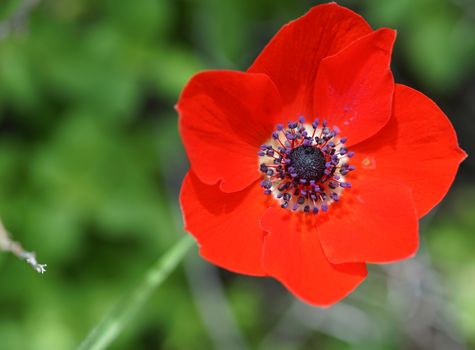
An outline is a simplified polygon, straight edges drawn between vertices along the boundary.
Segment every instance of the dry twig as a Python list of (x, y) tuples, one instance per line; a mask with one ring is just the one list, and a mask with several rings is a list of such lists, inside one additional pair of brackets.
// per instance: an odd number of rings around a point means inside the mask
[(28, 20), (29, 15), (33, 9), (35, 7), (39, 4), (40, 0), (22, 0), (16, 9), (9, 17), (2, 21), (0, 21), (0, 40), (7, 37), (13, 33), (25, 30), (26, 24)]
[[(40, 0), (22, 0), (17, 8), (9, 17), (2, 21), (0, 21), (0, 40), (7, 37), (13, 33), (25, 30), (25, 26), (32, 9), (39, 4)], [(3, 225), (0, 219), (0, 251), (10, 252), (19, 258), (26, 261), (30, 265), (38, 272), (42, 274), (46, 271), (46, 264), (39, 264), (37, 260), (34, 252), (25, 251), (21, 244), (11, 239), (10, 235)]]
[(26, 261), (30, 265), (39, 273), (43, 274), (46, 270), (46, 264), (39, 264), (37, 260), (34, 252), (25, 251), (21, 244), (11, 239), (9, 234), (5, 228), (2, 222), (0, 220), (0, 251), (10, 252), (19, 258)]

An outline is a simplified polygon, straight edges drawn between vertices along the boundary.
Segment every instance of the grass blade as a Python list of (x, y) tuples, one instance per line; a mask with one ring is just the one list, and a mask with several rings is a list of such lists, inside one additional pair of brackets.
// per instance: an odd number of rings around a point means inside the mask
[(138, 286), (130, 293), (123, 298), (116, 306), (90, 333), (76, 350), (102, 350), (107, 348), (120, 334), (131, 319), (150, 297), (155, 290), (170, 274), (176, 267), (184, 257), (186, 253), (193, 244), (194, 240), (191, 236), (187, 235), (182, 238), (152, 266)]

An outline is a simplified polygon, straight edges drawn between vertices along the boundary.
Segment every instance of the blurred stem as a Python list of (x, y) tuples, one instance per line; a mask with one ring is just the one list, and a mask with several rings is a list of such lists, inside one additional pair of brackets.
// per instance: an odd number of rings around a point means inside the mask
[(29, 264), (39, 273), (43, 274), (46, 270), (46, 264), (39, 264), (37, 260), (34, 252), (29, 252), (24, 249), (20, 243), (15, 241), (11, 239), (10, 235), (4, 226), (0, 219), (0, 251), (9, 252), (13, 254), (19, 258), (26, 261)]
[(147, 301), (155, 290), (170, 274), (179, 264), (193, 244), (194, 240), (189, 234), (182, 238), (150, 268), (141, 282), (134, 290), (123, 298), (116, 306), (90, 333), (77, 350), (99, 350), (106, 349), (118, 336), (124, 329), (137, 312)]

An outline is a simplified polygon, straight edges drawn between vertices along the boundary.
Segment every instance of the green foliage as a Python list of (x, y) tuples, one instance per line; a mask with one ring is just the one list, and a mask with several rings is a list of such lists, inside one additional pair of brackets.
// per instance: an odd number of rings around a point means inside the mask
[(473, 202), (467, 205), (466, 199), (475, 197), (475, 188), (467, 188), (463, 194), (459, 193), (458, 199), (446, 213), (436, 218), (430, 229), (430, 247), (437, 260), (434, 262), (445, 275), (449, 286), (449, 305), (452, 309), (462, 330), (471, 343), (475, 345), (475, 299), (472, 294), (475, 286), (475, 257), (473, 248), (475, 247), (475, 222), (474, 218), (475, 206)]
[(444, 94), (453, 93), (468, 74), (474, 74), (475, 48), (475, 22), (473, 16), (475, 7), (473, 2), (469, 1), (426, 0), (420, 1), (403, 0), (390, 1), (366, 0), (368, 14), (372, 23), (376, 25), (397, 28), (399, 33), (398, 40), (408, 65), (420, 84)]

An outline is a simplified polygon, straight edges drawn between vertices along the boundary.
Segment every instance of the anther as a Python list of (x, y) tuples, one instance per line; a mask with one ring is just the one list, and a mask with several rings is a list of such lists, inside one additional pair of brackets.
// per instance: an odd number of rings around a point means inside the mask
[(277, 125), (271, 136), (269, 143), (261, 146), (257, 153), (263, 160), (259, 165), (259, 171), (263, 173), (264, 179), (260, 184), (265, 195), (272, 195), (279, 200), (282, 208), (310, 213), (326, 212), (332, 202), (338, 202), (343, 189), (351, 188), (351, 183), (345, 181), (345, 176), (356, 168), (347, 162), (355, 154), (343, 146), (348, 139), (335, 137), (339, 134), (339, 130), (336, 126), (329, 127), (327, 120), (320, 121), (316, 119), (310, 125), (305, 125), (305, 116), (300, 116), (297, 121), (289, 121), (286, 128), (281, 124)]

